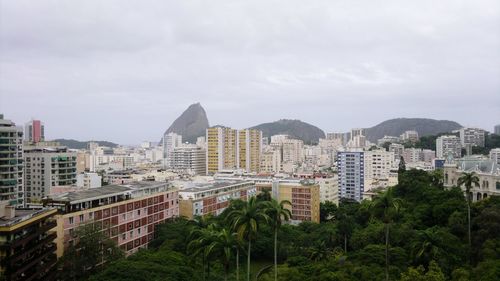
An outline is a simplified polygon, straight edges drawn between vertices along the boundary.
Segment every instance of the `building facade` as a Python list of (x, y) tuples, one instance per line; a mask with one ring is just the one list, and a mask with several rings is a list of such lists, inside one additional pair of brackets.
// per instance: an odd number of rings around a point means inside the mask
[(436, 154), (437, 158), (442, 158), (440, 159), (447, 158), (449, 154), (450, 155), (455, 158), (460, 158), (461, 156), (461, 145), (460, 138), (456, 136), (452, 135), (443, 135), (445, 136), (441, 136), (436, 139)]
[(97, 188), (102, 186), (102, 176), (96, 173), (84, 172), (86, 173), (77, 174), (76, 179), (76, 186), (84, 189)]
[(403, 142), (416, 142), (419, 140), (419, 136), (417, 131), (411, 130), (407, 131), (404, 132), (404, 133), (400, 135), (400, 140)]
[(173, 152), (174, 148), (178, 147), (182, 145), (182, 135), (179, 135), (175, 133), (166, 133), (163, 138), (163, 142), (164, 164), (166, 168), (170, 168), (169, 166), (171, 162), (170, 161), (172, 151)]
[(485, 130), (479, 128), (475, 128), (468, 127), (464, 128), (460, 128), (460, 139), (462, 147), (466, 147), (466, 145), (470, 145), (475, 146), (484, 147), (485, 141)]
[(489, 155), (491, 160), (492, 160), (498, 164), (499, 166), (500, 164), (500, 148), (494, 148), (496, 149), (491, 149)]
[(10, 204), (16, 206), (23, 206), (25, 202), (24, 184), (24, 179), (23, 175), (24, 171), (23, 156), (23, 135), (22, 128), (17, 126), (10, 120), (3, 119), (3, 115), (0, 114), (0, 201), (8, 200)]
[(262, 147), (262, 132), (258, 130), (250, 129), (243, 130), (238, 130), (238, 137), (237, 141), (238, 145), (238, 157), (237, 161), (238, 165), (238, 169), (241, 169), (247, 172), (254, 172), (256, 173), (260, 171), (260, 166)]
[(57, 258), (56, 257), (56, 246), (54, 242), (56, 235), (53, 230), (56, 226), (54, 216), (58, 210), (52, 209), (33, 210), (25, 209), (21, 209), (15, 210), (13, 206), (8, 206), (7, 202), (0, 202), (0, 276), (12, 281), (23, 280), (53, 280)]
[(56, 146), (47, 146), (41, 143), (31, 146), (24, 146), (24, 152), (25, 172), (24, 174), (26, 203), (40, 202), (42, 198), (50, 194), (50, 188), (56, 186), (63, 186), (76, 184), (76, 175), (77, 153), (69, 151), (66, 147)]
[(337, 167), (339, 186), (340, 194), (340, 198), (351, 199), (357, 201), (361, 201), (363, 198), (364, 186), (365, 182), (364, 161), (364, 152), (338, 152), (337, 157)]
[(207, 169), (206, 174), (209, 175), (217, 173), (219, 170), (232, 169), (236, 169), (237, 165), (236, 161), (237, 159), (237, 131), (233, 129), (224, 127), (213, 127), (207, 129), (206, 136), (207, 145), (206, 168)]
[(182, 173), (186, 173), (196, 175), (206, 175), (206, 152), (203, 148), (196, 145), (185, 145), (174, 148), (171, 154), (170, 161), (169, 165), (171, 170), (177, 171)]
[(29, 142), (35, 143), (40, 142), (45, 140), (45, 132), (44, 123), (39, 120), (30, 120), (32, 121), (26, 123), (25, 125), (25, 129), (24, 136), (26, 141)]
[(77, 192), (71, 192), (53, 196), (44, 200), (44, 205), (58, 208), (61, 212), (56, 216), (57, 224), (57, 256), (61, 257), (66, 249), (75, 242), (75, 231), (81, 224), (96, 223), (101, 226), (106, 236), (111, 238), (128, 256), (142, 248), (147, 248), (148, 243), (154, 238), (155, 227), (169, 218), (177, 217), (179, 213), (178, 196), (178, 191), (168, 183), (150, 182), (134, 182), (126, 185), (113, 185)]

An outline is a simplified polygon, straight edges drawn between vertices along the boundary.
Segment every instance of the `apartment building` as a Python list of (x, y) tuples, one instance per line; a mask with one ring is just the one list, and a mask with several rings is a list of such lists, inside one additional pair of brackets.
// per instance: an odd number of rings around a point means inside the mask
[(419, 141), (419, 136), (417, 131), (411, 130), (407, 130), (409, 131), (406, 131), (402, 134), (400, 136), (400, 141), (405, 142), (411, 142), (415, 143), (415, 142)]
[(260, 168), (261, 161), (262, 143), (262, 132), (258, 130), (248, 129), (243, 130), (239, 130), (237, 136), (238, 150), (237, 157), (238, 169), (241, 169), (247, 172), (259, 172)]
[(194, 175), (206, 175), (206, 152), (203, 148), (196, 145), (182, 145), (174, 148), (170, 154), (169, 165), (170, 169), (182, 173), (186, 173)]
[(50, 188), (56, 186), (63, 186), (76, 184), (76, 174), (77, 152), (69, 152), (68, 148), (61, 146), (57, 146), (53, 143), (45, 143), (41, 142), (34, 145), (24, 146), (24, 156), (25, 168), (24, 173), (26, 203), (40, 202), (42, 198), (50, 194)]
[(23, 132), (21, 127), (17, 127), (12, 121), (4, 119), (2, 114), (0, 114), (0, 201), (9, 201), (10, 204), (16, 206), (24, 206), (25, 202), (23, 168)]
[(168, 133), (164, 135), (163, 140), (163, 146), (164, 164), (166, 168), (170, 168), (171, 160), (170, 162), (171, 155), (174, 149), (182, 145), (182, 135), (179, 135), (175, 133)]
[(134, 182), (129, 184), (119, 185), (110, 185), (99, 188), (61, 194), (50, 197), (44, 200), (44, 206), (57, 207), (61, 213), (56, 216), (57, 224), (57, 256), (61, 257), (66, 249), (75, 242), (75, 231), (81, 224), (96, 223), (101, 226), (106, 236), (110, 237), (128, 256), (142, 248), (146, 248), (148, 244), (154, 237), (155, 227), (169, 218), (177, 217), (179, 215), (178, 190), (168, 183), (152, 182)]
[(84, 172), (86, 173), (77, 174), (76, 179), (76, 186), (84, 189), (97, 188), (102, 186), (102, 176), (96, 173)]
[(53, 229), (57, 226), (54, 217), (57, 211), (54, 209), (44, 209), (40, 210), (26, 209), (14, 209), (14, 207), (9, 205), (8, 201), (0, 201), (0, 278), (4, 278), (11, 281), (26, 280), (53, 280), (57, 258), (56, 257), (56, 246), (54, 242), (56, 235)]
[(389, 152), (382, 149), (378, 150), (366, 151), (364, 153), (364, 182), (364, 191), (368, 191), (374, 188), (380, 187), (385, 188), (385, 187), (397, 184), (397, 165), (395, 165), (394, 154), (393, 152)]
[(491, 149), (489, 155), (490, 159), (497, 163), (499, 166), (500, 164), (500, 148), (494, 148), (496, 149)]
[(24, 136), (26, 141), (28, 142), (35, 143), (40, 142), (45, 140), (45, 130), (44, 123), (39, 120), (31, 120), (25, 124), (25, 129)]
[(338, 152), (337, 157), (337, 166), (339, 186), (340, 192), (340, 197), (343, 198), (355, 200), (359, 202), (363, 199), (363, 195), (365, 182), (365, 175), (364, 152)]
[(470, 145), (475, 146), (484, 147), (485, 143), (485, 135), (486, 131), (482, 129), (478, 128), (466, 127), (460, 129), (460, 140), (462, 147), (466, 147), (466, 145)]
[(455, 158), (460, 158), (461, 156), (461, 142), (459, 137), (452, 135), (443, 135), (445, 136), (441, 136), (436, 139), (436, 154), (437, 158), (442, 158), (440, 159), (447, 158), (449, 154), (450, 155)]
[(186, 183), (186, 187), (179, 191), (180, 207), (180, 215), (191, 219), (195, 216), (201, 216), (209, 214), (214, 215), (218, 215), (224, 211), (229, 206), (230, 200), (237, 199), (247, 200), (250, 197), (256, 195), (256, 187), (254, 181), (228, 180), (220, 181), (204, 183), (198, 183), (192, 182)]

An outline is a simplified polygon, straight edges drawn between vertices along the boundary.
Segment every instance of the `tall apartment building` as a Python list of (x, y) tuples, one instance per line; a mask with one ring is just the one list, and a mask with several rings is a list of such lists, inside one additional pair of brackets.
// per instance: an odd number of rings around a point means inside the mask
[(214, 174), (220, 170), (231, 169), (237, 169), (237, 130), (224, 127), (213, 127), (207, 129), (206, 135), (207, 145), (207, 152), (206, 163), (207, 174)]
[(360, 201), (363, 199), (364, 186), (365, 182), (364, 161), (364, 152), (338, 152), (337, 157), (337, 167), (340, 195), (341, 198), (345, 198)]
[(56, 246), (54, 242), (56, 235), (53, 229), (57, 226), (54, 219), (57, 209), (43, 209), (39, 210), (25, 209), (19, 209), (15, 210), (13, 206), (7, 206), (7, 201), (0, 201), (0, 279), (5, 280), (17, 281), (26, 280), (54, 280), (55, 266), (57, 261), (56, 254)]
[(237, 158), (238, 168), (246, 171), (247, 172), (258, 172), (260, 169), (260, 163), (262, 148), (262, 132), (258, 130), (248, 129), (240, 130), (239, 129), (237, 137), (238, 149)]
[(361, 128), (353, 128), (352, 130), (351, 128), (350, 139), (352, 141), (353, 141), (355, 137), (360, 136), (365, 136), (365, 129)]
[(0, 114), (0, 201), (8, 200), (10, 204), (16, 206), (23, 206), (25, 202), (24, 188), (23, 181), (23, 133), (21, 127), (17, 127), (12, 121), (4, 119), (2, 114)]
[(460, 140), (461, 139), (456, 136), (452, 135), (443, 135), (445, 136), (441, 136), (436, 139), (436, 157), (439, 158), (447, 158), (449, 154), (450, 155), (455, 158), (460, 158), (461, 156), (461, 144)]
[(169, 159), (174, 148), (182, 145), (182, 135), (179, 135), (175, 133), (169, 133), (164, 135), (163, 140), (163, 142), (164, 164), (166, 168), (170, 168), (169, 166), (170, 162)]
[(261, 159), (260, 172), (269, 173), (276, 173), (280, 171), (281, 167), (281, 156), (279, 151), (270, 149), (263, 152), (262, 151)]
[(466, 147), (464, 146), (469, 145), (475, 146), (484, 147), (485, 141), (485, 130), (479, 128), (475, 128), (468, 127), (464, 128), (460, 128), (460, 140), (462, 147)]
[(403, 156), (405, 163), (415, 163), (421, 161), (422, 151), (422, 149), (418, 148), (405, 148), (404, 151), (402, 156)]
[(143, 182), (135, 182), (124, 185), (110, 185), (99, 188), (61, 194), (44, 199), (44, 205), (58, 208), (60, 214), (56, 215), (57, 225), (57, 256), (61, 257), (66, 249), (76, 240), (75, 231), (80, 225), (90, 223), (100, 224), (106, 236), (111, 238), (128, 256), (142, 248), (146, 248), (148, 244), (154, 237), (155, 227), (169, 218), (177, 217), (179, 213), (178, 196), (178, 191), (168, 183), (152, 182)]
[(281, 143), (282, 161), (282, 162), (297, 163), (302, 162), (304, 158), (304, 145), (302, 140), (292, 139), (286, 139)]
[(419, 136), (417, 131), (411, 130), (407, 131), (404, 132), (404, 133), (400, 135), (400, 140), (403, 142), (416, 142), (419, 140)]
[(279, 202), (286, 200), (292, 204), (284, 206), (291, 211), (291, 221), (294, 223), (305, 221), (319, 222), (320, 192), (320, 185), (313, 181), (290, 179), (283, 179), (281, 180), (272, 180), (256, 181), (256, 185), (258, 192), (260, 192), (267, 189), (272, 191), (272, 197), (276, 199)]
[(50, 195), (50, 188), (54, 186), (59, 186), (72, 185), (76, 183), (76, 175), (77, 153), (69, 151), (67, 147), (47, 145), (43, 143), (37, 143), (36, 145), (24, 147), (24, 152), (25, 172), (24, 174), (26, 203), (35, 202), (39, 202), (44, 197)]
[(45, 140), (45, 132), (44, 123), (39, 120), (31, 120), (25, 124), (25, 131), (24, 136), (26, 141), (29, 142), (35, 143), (40, 142)]
[(489, 155), (491, 160), (492, 160), (499, 165), (500, 165), (500, 148), (494, 148), (496, 149), (491, 149)]
[(494, 128), (494, 134), (499, 135), (500, 135), (500, 123), (498, 126), (497, 124)]
[(366, 151), (364, 153), (364, 178), (365, 182), (364, 187), (364, 191), (368, 191), (374, 188), (381, 187), (385, 187), (397, 184), (397, 169), (394, 158), (394, 153), (386, 151), (383, 149), (378, 150)]
[(389, 152), (393, 152), (394, 154), (395, 160), (399, 161), (401, 156), (403, 156), (404, 150), (404, 145), (395, 143), (389, 145)]
[(169, 161), (169, 165), (172, 170), (195, 175), (206, 175), (206, 152), (203, 148), (196, 145), (182, 145), (184, 146), (175, 147), (172, 151), (171, 156)]
[(210, 183), (190, 183), (190, 186), (179, 191), (180, 205), (180, 215), (191, 219), (195, 216), (201, 216), (209, 214), (218, 215), (222, 213), (230, 204), (230, 200), (237, 199), (247, 200), (249, 198), (256, 195), (256, 187), (254, 181), (228, 180), (224, 181), (218, 181)]
[(338, 175), (334, 173), (334, 176), (329, 178), (316, 178), (315, 180), (318, 185), (319, 185), (320, 189), (320, 202), (322, 202), (323, 203), (327, 201), (332, 202), (338, 205), (339, 203), (339, 196)]
[(341, 145), (344, 145), (347, 141), (347, 133), (327, 133), (326, 135), (326, 139), (330, 140), (334, 140), (338, 141)]

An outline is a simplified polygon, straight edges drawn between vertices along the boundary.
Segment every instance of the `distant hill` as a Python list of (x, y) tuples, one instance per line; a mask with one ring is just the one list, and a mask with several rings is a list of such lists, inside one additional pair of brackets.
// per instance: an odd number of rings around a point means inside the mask
[[(54, 141), (58, 142), (62, 145), (72, 149), (85, 149), (88, 147), (88, 143), (91, 142), (91, 141), (79, 141), (71, 139), (56, 139), (52, 141)], [(92, 141), (98, 143), (100, 146), (104, 146), (113, 148), (118, 146), (118, 144), (111, 142), (105, 141)]]
[(209, 126), (209, 124), (206, 113), (204, 109), (200, 103), (196, 103), (189, 106), (170, 126), (165, 133), (171, 133), (171, 132), (179, 134), (183, 136), (183, 142), (196, 143), (197, 138), (201, 136), (205, 136), (206, 130)]
[(275, 135), (281, 134), (285, 134), (289, 135), (294, 138), (302, 140), (307, 144), (319, 143), (319, 138), (325, 138), (325, 134), (322, 130), (315, 126), (298, 120), (293, 120), (283, 119), (273, 122), (260, 124), (249, 129), (257, 129), (263, 131), (263, 136), (268, 137)]
[(464, 127), (457, 122), (445, 120), (439, 120), (420, 118), (398, 118), (396, 119), (390, 119), (370, 128), (366, 128), (365, 134), (368, 140), (372, 142), (375, 142), (386, 135), (391, 136), (398, 136), (408, 130), (414, 130), (418, 132), (419, 136), (437, 135), (441, 133), (450, 132)]

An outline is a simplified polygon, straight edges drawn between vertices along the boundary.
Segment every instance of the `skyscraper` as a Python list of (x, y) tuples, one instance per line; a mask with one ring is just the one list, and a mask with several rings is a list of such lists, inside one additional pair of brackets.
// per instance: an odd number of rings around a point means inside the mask
[(351, 200), (361, 201), (363, 198), (365, 176), (364, 175), (364, 152), (337, 152), (337, 165), (340, 196), (342, 198), (353, 199)]
[(24, 136), (26, 141), (35, 143), (46, 140), (45, 139), (44, 130), (44, 123), (39, 120), (31, 120), (25, 124), (25, 132)]
[(4, 119), (2, 114), (0, 114), (0, 201), (8, 200), (10, 205), (19, 206), (24, 206), (23, 165), (23, 132), (21, 127), (17, 127), (12, 121)]
[(170, 168), (170, 163), (171, 155), (173, 151), (174, 148), (182, 145), (182, 135), (179, 135), (175, 133), (169, 133), (164, 135), (163, 139), (163, 143), (164, 163), (165, 168)]
[(246, 171), (247, 172), (258, 172), (260, 169), (260, 159), (262, 147), (262, 132), (258, 130), (246, 129), (238, 131), (238, 137), (237, 141), (238, 145), (238, 168)]
[(494, 128), (494, 134), (499, 135), (500, 135), (500, 123), (498, 126), (497, 124)]

